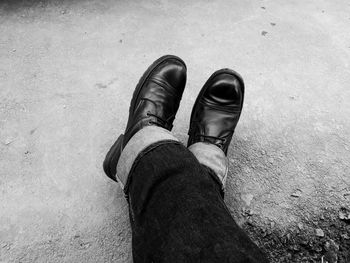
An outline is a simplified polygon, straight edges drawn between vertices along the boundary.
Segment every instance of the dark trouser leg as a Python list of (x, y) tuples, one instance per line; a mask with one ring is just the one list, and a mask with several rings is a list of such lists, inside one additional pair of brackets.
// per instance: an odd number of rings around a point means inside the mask
[(188, 149), (178, 143), (172, 143), (159, 146), (139, 156), (135, 162), (130, 174), (131, 181), (127, 189), (130, 203), (130, 215), (132, 230), (134, 262), (260, 262), (267, 262), (265, 255), (261, 251), (238, 226), (231, 216), (220, 193), (221, 186), (216, 182)]

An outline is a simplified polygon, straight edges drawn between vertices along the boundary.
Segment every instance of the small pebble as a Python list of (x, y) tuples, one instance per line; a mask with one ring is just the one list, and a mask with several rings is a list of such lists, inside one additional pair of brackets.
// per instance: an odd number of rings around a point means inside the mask
[(321, 229), (319, 228), (315, 230), (316, 234), (316, 236), (320, 237), (324, 237), (324, 231)]
[(7, 138), (6, 140), (5, 138), (4, 144), (7, 145), (11, 144), (14, 140), (14, 138)]
[(350, 220), (350, 211), (349, 211), (345, 208), (343, 208), (345, 207), (341, 208), (338, 214), (339, 215), (339, 219), (342, 220), (346, 221)]
[(350, 238), (346, 232), (345, 234), (341, 234), (341, 236), (342, 238), (347, 240), (350, 239)]
[(243, 208), (242, 207), (243, 215), (246, 216), (252, 216), (254, 213), (251, 209)]
[(302, 191), (298, 189), (290, 195), (293, 197), (296, 197), (297, 198), (301, 196), (302, 192)]
[(253, 201), (254, 195), (250, 194), (242, 194), (241, 197), (242, 201), (243, 200), (247, 206), (250, 206), (252, 199)]

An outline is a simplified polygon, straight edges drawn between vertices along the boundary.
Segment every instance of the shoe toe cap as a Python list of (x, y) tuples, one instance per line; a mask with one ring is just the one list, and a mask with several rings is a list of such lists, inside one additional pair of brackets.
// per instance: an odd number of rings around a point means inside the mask
[(160, 78), (176, 90), (182, 93), (184, 89), (186, 82), (186, 67), (184, 63), (178, 59), (172, 58), (173, 59), (169, 59), (159, 66), (158, 70), (156, 73), (156, 77)]
[(217, 104), (221, 106), (237, 106), (241, 105), (243, 101), (244, 89), (244, 85), (242, 80), (238, 77), (232, 74), (226, 73), (222, 73), (224, 74), (220, 74), (213, 78), (212, 83), (210, 83), (204, 95), (205, 100), (209, 102)]

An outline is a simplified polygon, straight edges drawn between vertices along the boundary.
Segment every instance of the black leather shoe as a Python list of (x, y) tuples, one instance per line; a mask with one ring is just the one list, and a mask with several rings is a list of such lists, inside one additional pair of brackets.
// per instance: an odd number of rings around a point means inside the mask
[(229, 69), (221, 69), (212, 74), (201, 90), (196, 100), (191, 114), (188, 144), (188, 146), (198, 142), (205, 142), (214, 144), (224, 151), (226, 155), (230, 143), (236, 126), (239, 120), (242, 109), (244, 97), (244, 82), (240, 75), (234, 71)]
[(146, 71), (141, 78), (134, 91), (129, 110), (129, 116), (127, 126), (124, 134), (120, 135), (107, 154), (103, 164), (104, 170), (107, 176), (116, 182), (116, 167), (122, 151), (126, 144), (135, 133), (144, 127), (154, 125), (164, 128), (170, 131), (172, 128), (174, 119), (179, 106), (186, 82), (186, 65), (180, 58), (170, 55), (166, 55), (155, 61)]

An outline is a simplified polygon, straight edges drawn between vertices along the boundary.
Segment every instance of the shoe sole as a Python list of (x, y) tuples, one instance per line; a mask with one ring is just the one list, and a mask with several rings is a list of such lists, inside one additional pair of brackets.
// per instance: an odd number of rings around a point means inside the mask
[[(240, 111), (242, 111), (244, 100), (244, 92), (245, 90), (244, 83), (243, 79), (240, 74), (233, 70), (232, 69), (224, 68), (225, 69), (221, 69), (214, 72), (205, 83), (202, 88), (197, 97), (193, 107), (192, 110), (190, 120), (190, 125), (188, 133), (190, 132), (192, 122), (195, 111), (195, 110), (203, 95), (209, 86), (208, 84), (209, 84), (212, 79), (221, 74), (228, 74), (233, 76), (237, 78), (237, 79), (240, 83), (240, 85), (242, 88), (242, 105), (240, 109)], [(188, 140), (187, 147), (191, 146), (189, 145), (190, 137)]]
[[(116, 164), (117, 164), (123, 149), (124, 139), (124, 134), (121, 134), (117, 139), (109, 150), (107, 154), (103, 163), (103, 169), (106, 175), (114, 181), (117, 182), (116, 173)], [(129, 116), (135, 109), (136, 99), (137, 99), (142, 88), (148, 78), (159, 65), (168, 60), (172, 59), (181, 62), (186, 69), (186, 65), (183, 60), (176, 56), (172, 55), (166, 55), (161, 57), (152, 63), (144, 73), (137, 84), (133, 94), (129, 109)]]

